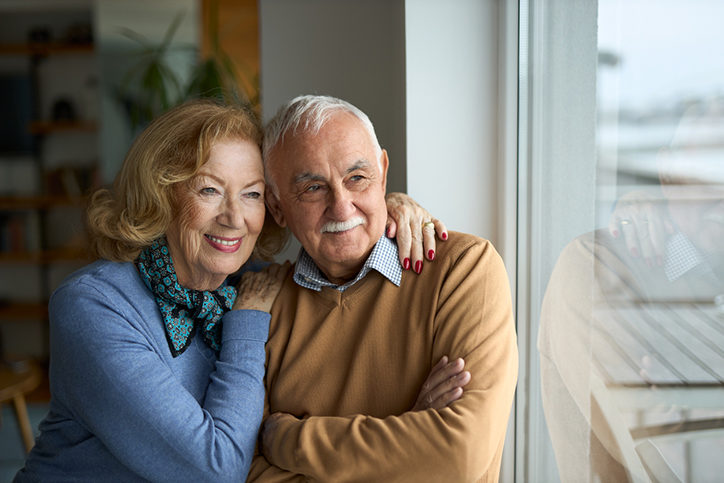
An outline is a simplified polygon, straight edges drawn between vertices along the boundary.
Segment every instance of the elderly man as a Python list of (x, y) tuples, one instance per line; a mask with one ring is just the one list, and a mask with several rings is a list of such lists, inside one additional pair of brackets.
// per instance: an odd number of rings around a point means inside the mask
[[(322, 481), (497, 481), (503, 444), (517, 376), (517, 352), (508, 279), (501, 259), (489, 241), (461, 233), (450, 233), (449, 240), (437, 247), (435, 266), (416, 276), (399, 263), (396, 245), (384, 235), (386, 218), (385, 191), (388, 157), (378, 144), (371, 122), (364, 113), (342, 100), (320, 96), (303, 96), (285, 105), (267, 127), (264, 150), (268, 207), (279, 224), (290, 228), (303, 247), (292, 275), (286, 281), (272, 311), (266, 381), (269, 417), (264, 427), (262, 451), (253, 462), (249, 480), (284, 481), (307, 478)], [(415, 410), (419, 390), (437, 360), (463, 358), (472, 376), (462, 397), (445, 408)]]

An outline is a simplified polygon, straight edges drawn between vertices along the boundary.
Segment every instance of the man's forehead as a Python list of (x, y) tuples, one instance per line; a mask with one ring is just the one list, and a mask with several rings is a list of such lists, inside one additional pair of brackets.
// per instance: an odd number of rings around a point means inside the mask
[(344, 175), (356, 170), (376, 172), (380, 169), (377, 144), (370, 139), (369, 133), (360, 119), (350, 113), (340, 111), (333, 114), (321, 127), (319, 131), (305, 129), (301, 126), (293, 132), (287, 132), (274, 155), (277, 172), (287, 179), (296, 182), (312, 179), (326, 179), (333, 175)]
[(285, 136), (285, 142), (289, 141), (289, 144), (310, 144), (314, 146), (320, 139), (328, 136), (332, 136), (336, 139), (344, 138), (349, 139), (363, 139), (366, 145), (367, 142), (374, 145), (374, 143), (369, 137), (369, 133), (364, 123), (357, 117), (354, 114), (344, 111), (331, 112), (322, 124), (311, 124), (302, 123), (294, 129), (289, 131)]

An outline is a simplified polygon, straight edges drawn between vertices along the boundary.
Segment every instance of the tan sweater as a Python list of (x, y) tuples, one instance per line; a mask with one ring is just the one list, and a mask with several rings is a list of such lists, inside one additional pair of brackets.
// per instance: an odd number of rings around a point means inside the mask
[[(421, 276), (405, 271), (399, 288), (375, 271), (343, 293), (325, 287), (320, 293), (297, 286), (289, 276), (272, 310), (266, 381), (268, 413), (285, 412), (297, 416), (281, 420), (274, 443), (267, 455), (254, 457), (249, 481), (292, 481), (306, 478), (318, 481), (447, 481), (494, 481), (498, 479), (502, 449), (517, 376), (517, 351), (509, 285), (502, 261), (490, 242), (473, 236), (452, 232), (448, 241), (439, 243), (435, 261), (426, 265)], [(444, 355), (464, 358), (472, 377), (461, 399), (442, 410), (410, 411), (431, 368)]]

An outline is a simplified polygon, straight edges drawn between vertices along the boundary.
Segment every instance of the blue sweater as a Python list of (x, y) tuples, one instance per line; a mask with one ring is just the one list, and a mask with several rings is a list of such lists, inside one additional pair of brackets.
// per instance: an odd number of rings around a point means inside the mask
[(134, 264), (98, 261), (74, 273), (55, 291), (50, 301), (50, 386), (52, 397), (47, 417), (40, 425), (41, 433), (23, 468), (16, 476), (16, 482), (33, 481), (244, 481), (253, 455), (256, 438), (263, 412), (265, 345), (268, 336), (269, 314), (253, 310), (231, 311), (223, 317), (222, 349), (218, 355), (197, 336), (182, 355), (172, 358), (160, 313), (153, 296), (141, 279)]

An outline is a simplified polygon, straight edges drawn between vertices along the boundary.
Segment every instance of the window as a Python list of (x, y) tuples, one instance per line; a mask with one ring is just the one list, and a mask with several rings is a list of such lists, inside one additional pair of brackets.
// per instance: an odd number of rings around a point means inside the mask
[(616, 481), (676, 478), (682, 481), (712, 481), (724, 472), (724, 304), (724, 64), (718, 60), (724, 32), (718, 24), (724, 16), (724, 4), (715, 0), (600, 0), (596, 2), (553, 1), (520, 3), (519, 169), (517, 293), (520, 343), (523, 356), (516, 417), (516, 481)]

